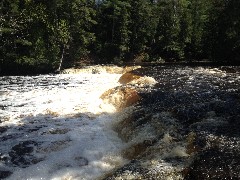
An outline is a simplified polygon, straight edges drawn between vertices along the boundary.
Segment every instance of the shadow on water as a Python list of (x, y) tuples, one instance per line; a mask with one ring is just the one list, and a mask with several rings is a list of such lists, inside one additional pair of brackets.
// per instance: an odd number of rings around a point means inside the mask
[[(34, 116), (25, 116), (16, 124), (0, 127), (0, 146), (1, 150), (0, 155), (0, 179), (11, 178), (11, 176), (15, 170), (19, 170), (24, 171), (24, 169), (44, 161), (46, 168), (56, 168), (52, 171), (58, 171), (64, 168), (79, 168), (88, 165), (88, 159), (80, 155), (67, 163), (63, 160), (61, 160), (66, 154), (65, 150), (74, 144), (81, 143), (80, 146), (84, 147), (87, 142), (85, 142), (80, 138), (79, 142), (75, 138), (71, 139), (71, 135), (75, 137), (78, 133), (77, 131), (90, 123), (97, 120), (95, 114), (87, 113), (80, 113), (72, 114), (68, 116), (60, 117), (53, 113), (51, 114), (41, 114)], [(33, 177), (38, 177), (42, 175), (47, 177), (45, 170), (36, 169), (37, 174), (32, 174)], [(56, 158), (60, 164), (54, 164), (51, 160), (49, 154), (56, 153), (54, 162)], [(86, 141), (90, 138), (86, 131), (79, 135), (86, 136)], [(111, 114), (104, 113), (105, 117)], [(57, 153), (63, 150), (63, 153)], [(93, 129), (89, 129), (90, 132)], [(69, 153), (75, 153), (74, 151)], [(52, 169), (48, 169), (50, 172)]]
[[(155, 78), (158, 82), (149, 92), (144, 89), (139, 89), (140, 95), (142, 99), (130, 117), (118, 124), (117, 130), (122, 138), (129, 142), (135, 140), (136, 134), (140, 133), (145, 134), (141, 137), (142, 141), (136, 145), (134, 151), (131, 162), (118, 170), (106, 179), (115, 179), (124, 175), (129, 171), (135, 178), (150, 179), (165, 179), (169, 177), (175, 179), (239, 179), (240, 175), (240, 93), (239, 85), (240, 83), (240, 67), (186, 67), (180, 66), (170, 67), (161, 66), (157, 67), (147, 67), (135, 70), (131, 73), (142, 76), (147, 75)], [(173, 148), (173, 144), (181, 144), (185, 146), (189, 157), (171, 156), (166, 156), (161, 151), (167, 152), (169, 149), (158, 148), (165, 145), (166, 133), (171, 137), (171, 143), (166, 145)], [(172, 167), (184, 167), (183, 169), (179, 168), (178, 172), (175, 174), (163, 167), (166, 163), (170, 163)], [(150, 161), (156, 161), (160, 164), (153, 169), (149, 168), (154, 165)], [(182, 177), (176, 176), (177, 173), (182, 175)], [(150, 141), (152, 143), (146, 143), (146, 140)], [(126, 151), (130, 155), (132, 151)], [(143, 133), (146, 129), (148, 133)], [(142, 148), (142, 151), (136, 149)], [(160, 161), (159, 157), (163, 158)], [(183, 162), (188, 162), (187, 165)]]
[(184, 171), (185, 179), (225, 179), (223, 178), (232, 179), (236, 179), (240, 178), (240, 150), (239, 152), (240, 144), (240, 99), (240, 90), (233, 92), (220, 91), (212, 93), (194, 93), (192, 94), (179, 92), (173, 93), (158, 91), (152, 93), (152, 95), (146, 93), (142, 104), (145, 114), (154, 114), (162, 112), (171, 112), (172, 118), (176, 118), (184, 128), (179, 128), (179, 133), (183, 136), (189, 136), (190, 133), (194, 133), (194, 139), (187, 147), (187, 151), (194, 152), (198, 155), (194, 159), (189, 168)]

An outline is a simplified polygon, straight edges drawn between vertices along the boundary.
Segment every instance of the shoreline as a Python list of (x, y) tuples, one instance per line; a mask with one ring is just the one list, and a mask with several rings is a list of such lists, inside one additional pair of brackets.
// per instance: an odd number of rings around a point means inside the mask
[(165, 67), (174, 66), (180, 66), (199, 67), (197, 66), (204, 67), (219, 67), (223, 66), (230, 67), (239, 67), (240, 65), (240, 63), (235, 63), (221, 62), (201, 61), (193, 61), (191, 62), (184, 61), (180, 62), (166, 62), (162, 63), (152, 62), (142, 62), (140, 63), (128, 62), (121, 64), (94, 64), (84, 65), (80, 66), (63, 68), (61, 71), (41, 70), (36, 71), (30, 70), (30, 69), (24, 72), (23, 70), (16, 70), (15, 73), (13, 69), (10, 73), (0, 71), (0, 76), (32, 76), (50, 74), (61, 74), (64, 70), (69, 69), (85, 69), (91, 67), (115, 67), (124, 68), (130, 66), (140, 66), (144, 67), (163, 66), (167, 66)]

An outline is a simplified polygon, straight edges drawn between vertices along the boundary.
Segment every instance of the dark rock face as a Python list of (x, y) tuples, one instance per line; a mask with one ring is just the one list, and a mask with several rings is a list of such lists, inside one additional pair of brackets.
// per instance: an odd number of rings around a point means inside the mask
[(219, 68), (221, 69), (221, 70), (226, 72), (227, 73), (235, 73), (238, 71), (233, 67), (225, 67), (227, 66)]

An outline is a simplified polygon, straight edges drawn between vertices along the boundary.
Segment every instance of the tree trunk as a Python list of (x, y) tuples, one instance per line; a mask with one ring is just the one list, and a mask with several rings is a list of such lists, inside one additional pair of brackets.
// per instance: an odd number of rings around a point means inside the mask
[(65, 44), (62, 49), (62, 53), (60, 61), (59, 66), (57, 70), (57, 72), (60, 72), (62, 67), (62, 64), (65, 52)]

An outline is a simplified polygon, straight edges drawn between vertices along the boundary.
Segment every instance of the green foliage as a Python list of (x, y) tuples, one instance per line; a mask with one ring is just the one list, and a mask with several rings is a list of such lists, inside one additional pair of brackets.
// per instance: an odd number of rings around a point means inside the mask
[(240, 12), (239, 10), (240, 6), (240, 2), (236, 0), (231, 0), (227, 1), (213, 1), (212, 6), (209, 10), (209, 16), (206, 28), (206, 45), (208, 48), (209, 56), (215, 61), (219, 61), (239, 63), (240, 61)]
[[(95, 38), (94, 34), (92, 31), (92, 26), (97, 23), (94, 19), (95, 16), (94, 1), (80, 0), (50, 0), (46, 1), (26, 0), (15, 0), (10, 2), (6, 0), (4, 0), (0, 3), (1, 7), (0, 22), (1, 48), (0, 55), (1, 70), (7, 72), (7, 70), (20, 65), (26, 67), (34, 67), (33, 70), (45, 68), (46, 69), (53, 70), (57, 68), (60, 62), (62, 55), (65, 61), (72, 62), (89, 52), (88, 47), (94, 42)], [(63, 54), (63, 50), (67, 50), (69, 51), (64, 51), (67, 54)]]
[(128, 1), (112, 0), (105, 0), (99, 5), (98, 12), (98, 22), (96, 34), (97, 38), (97, 42), (95, 47), (98, 54), (101, 58), (105, 59), (106, 62), (111, 62), (114, 58), (117, 59), (124, 58), (128, 54), (129, 50), (130, 30), (129, 31), (130, 17), (130, 12), (131, 6)]
[(172, 59), (181, 59), (183, 55), (183, 49), (181, 46), (180, 38), (179, 36), (181, 31), (180, 26), (180, 21), (181, 13), (180, 4), (176, 2), (178, 1), (172, 0), (171, 1), (165, 0), (162, 0), (158, 1), (158, 5), (159, 19), (156, 37), (157, 44), (156, 45), (160, 54), (163, 58)]
[[(103, 0), (101, 1), (89, 0), (1, 0), (0, 5), (0, 72), (7, 72), (11, 69), (36, 71), (47, 70), (51, 71), (55, 70), (62, 65), (71, 65), (89, 55), (95, 55), (102, 60), (95, 63), (120, 63), (137, 59), (145, 61), (174, 61), (185, 60), (190, 61), (194, 60), (209, 59), (215, 61), (233, 62), (238, 63), (240, 58), (240, 1), (236, 0), (230, 0), (226, 1), (222, 0), (149, 0)], [(138, 58), (143, 56), (147, 58)]]
[(132, 30), (131, 39), (131, 50), (134, 54), (138, 54), (144, 52), (149, 51), (151, 47), (156, 31), (157, 25), (157, 20), (156, 8), (153, 3), (149, 0), (144, 0), (134, 1), (132, 0), (131, 2), (132, 8), (133, 6), (131, 13), (131, 19), (133, 20), (131, 23), (131, 32)]

